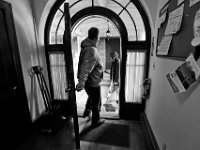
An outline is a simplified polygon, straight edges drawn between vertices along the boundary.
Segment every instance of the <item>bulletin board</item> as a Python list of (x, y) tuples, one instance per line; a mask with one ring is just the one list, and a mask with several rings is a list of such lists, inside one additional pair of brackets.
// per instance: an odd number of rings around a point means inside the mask
[[(194, 37), (193, 32), (193, 26), (194, 20), (196, 13), (196, 11), (200, 9), (200, 3), (199, 1), (194, 4), (195, 5), (190, 6), (191, 1), (195, 1), (193, 0), (184, 0), (179, 6), (178, 3), (179, 0), (169, 0), (167, 4), (160, 9), (159, 17), (161, 17), (162, 13), (164, 7), (168, 5), (167, 9), (167, 13), (166, 17), (164, 21), (160, 26), (158, 30), (157, 49), (157, 50), (156, 55), (160, 57), (165, 57), (175, 59), (179, 59), (184, 60), (188, 57), (190, 53), (195, 51), (195, 47), (191, 45), (191, 41), (193, 38)], [(178, 8), (181, 4), (184, 4), (184, 8), (181, 25), (179, 31), (176, 33), (172, 35), (172, 39), (170, 45), (168, 53), (165, 55), (160, 55), (157, 53), (158, 51), (158, 47), (161, 41), (163, 36), (164, 36), (167, 24), (168, 23), (169, 13)]]

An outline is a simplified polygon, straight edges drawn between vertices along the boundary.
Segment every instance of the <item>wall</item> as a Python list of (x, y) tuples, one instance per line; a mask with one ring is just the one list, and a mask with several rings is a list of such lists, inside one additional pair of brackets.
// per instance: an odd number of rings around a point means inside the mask
[(38, 32), (39, 43), (42, 45), (44, 45), (44, 32), (47, 18), (49, 14), (51, 9), (56, 1), (57, 0), (31, 0), (33, 5), (33, 9), (35, 17), (36, 24)]
[(150, 23), (152, 31), (152, 35), (153, 34), (156, 20), (157, 10), (158, 5), (160, 0), (140, 0), (142, 5), (143, 5), (144, 10), (146, 11), (147, 15), (149, 18)]
[[(200, 137), (200, 116), (199, 118), (200, 110), (199, 108), (200, 104), (199, 98), (200, 96), (200, 88), (199, 83), (192, 86), (187, 92), (175, 95), (172, 90), (165, 76), (169, 72), (174, 70), (182, 61), (175, 60), (158, 57), (155, 56), (156, 46), (154, 49), (154, 55), (151, 59), (150, 66), (150, 71), (149, 75), (152, 80), (152, 84), (151, 95), (149, 100), (147, 100), (146, 110), (145, 111), (149, 122), (153, 131), (158, 144), (161, 150), (162, 150), (163, 144), (166, 144), (166, 150), (200, 150), (200, 145), (199, 141)], [(159, 5), (163, 5), (167, 0), (163, 0)], [(155, 36), (157, 31), (155, 29)]]
[(37, 81), (37, 79), (35, 75), (31, 72), (31, 67), (37, 65), (41, 64), (39, 65), (47, 64), (42, 60), (46, 60), (44, 58), (44, 50), (41, 49), (40, 50), (36, 40), (37, 35), (35, 34), (35, 30), (34, 21), (32, 13), (31, 4), (30, 0), (5, 0), (10, 3), (11, 3), (13, 11), (14, 20), (17, 37), (17, 40), (19, 49), (23, 75), (29, 107), (31, 116), (33, 121), (37, 119), (44, 110), (44, 105), (43, 101)]

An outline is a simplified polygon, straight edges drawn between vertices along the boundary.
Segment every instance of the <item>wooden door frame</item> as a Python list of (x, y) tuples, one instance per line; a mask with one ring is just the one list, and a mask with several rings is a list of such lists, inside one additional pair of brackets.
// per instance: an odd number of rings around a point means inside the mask
[[(124, 113), (123, 108), (123, 103), (125, 103), (125, 83), (126, 65), (127, 49), (134, 46), (138, 47), (137, 43), (148, 45), (147, 54), (147, 65), (146, 63), (147, 68), (145, 76), (147, 79), (148, 75), (149, 67), (149, 63), (151, 40), (151, 30), (149, 21), (148, 16), (143, 7), (141, 3), (137, 1), (130, 0), (137, 8), (143, 20), (146, 33), (146, 40), (144, 41), (128, 41), (128, 34), (125, 26), (120, 17), (112, 11), (103, 7), (96, 6), (92, 5), (92, 6), (81, 10), (72, 16), (71, 21), (72, 29), (81, 19), (91, 15), (98, 15), (103, 16), (107, 18), (113, 22), (119, 30), (121, 38), (121, 55), (122, 61), (120, 65), (120, 76), (121, 80), (120, 89), (120, 101), (122, 101), (122, 103), (120, 103), (122, 109), (119, 109), (119, 117), (122, 119), (134, 119), (132, 118), (131, 118), (131, 114), (127, 115), (129, 116), (128, 118), (122, 113)], [(49, 23), (51, 23), (54, 15), (57, 10), (62, 4), (65, 1), (64, 0), (58, 1), (57, 1), (53, 7), (47, 19), (47, 23), (45, 29), (45, 45), (48, 45), (49, 41), (48, 37), (49, 37), (50, 26)], [(142, 105), (142, 109), (140, 110), (144, 110), (145, 105)], [(145, 100), (141, 100), (144, 102), (145, 104)], [(135, 44), (137, 45), (132, 45)]]

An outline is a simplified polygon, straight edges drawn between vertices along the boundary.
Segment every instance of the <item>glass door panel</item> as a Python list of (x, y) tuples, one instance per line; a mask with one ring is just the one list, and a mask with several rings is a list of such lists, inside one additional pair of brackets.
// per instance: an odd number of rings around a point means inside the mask
[(67, 100), (68, 98), (68, 96), (66, 92), (65, 91), (66, 86), (67, 88), (66, 73), (66, 66), (64, 58), (64, 53), (60, 52), (58, 53), (49, 53), (50, 69), (52, 79), (53, 91), (53, 98), (56, 100)]
[(141, 90), (141, 86), (144, 79), (145, 61), (145, 52), (137, 52), (133, 51), (135, 52), (128, 52), (127, 55), (126, 72), (125, 90), (125, 102), (128, 103), (140, 103), (142, 102), (141, 97), (142, 92)]

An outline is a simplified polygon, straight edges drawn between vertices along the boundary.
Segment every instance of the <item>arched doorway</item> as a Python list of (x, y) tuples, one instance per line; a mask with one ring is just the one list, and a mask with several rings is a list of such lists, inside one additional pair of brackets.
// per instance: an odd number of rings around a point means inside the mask
[[(87, 30), (93, 26), (97, 27), (100, 31), (100, 40), (98, 44), (99, 53), (100, 53), (104, 66), (104, 73), (103, 80), (101, 83), (101, 95), (102, 99), (101, 116), (105, 118), (119, 118), (119, 92), (117, 90), (118, 86), (115, 87), (115, 92), (110, 90), (112, 83), (110, 77), (111, 64), (110, 59), (111, 61), (110, 54), (112, 52), (118, 52), (120, 58), (121, 54), (121, 37), (118, 29), (112, 20), (108, 19), (104, 14), (104, 16), (100, 13), (98, 12), (106, 12), (104, 9), (100, 8), (100, 9), (96, 7), (95, 9), (97, 13), (93, 12), (91, 16), (91, 11), (87, 14), (85, 9), (79, 12), (75, 17), (75, 18), (76, 19), (72, 18), (72, 48), (74, 64), (73, 69), (74, 67), (74, 75), (75, 83), (78, 83), (77, 79), (78, 61), (81, 48), (80, 47), (82, 41), (87, 37)], [(81, 91), (76, 93), (77, 105), (79, 117), (83, 114), (84, 109), (87, 98), (87, 95), (84, 89)], [(110, 31), (110, 36), (106, 35), (107, 31)]]
[(105, 18), (111, 21), (116, 27), (119, 33), (120, 37), (120, 57), (121, 61), (120, 66), (120, 80), (119, 103), (120, 107), (119, 114), (120, 118), (130, 118), (134, 119), (139, 117), (140, 112), (144, 110), (144, 105), (145, 103), (141, 96), (142, 93), (140, 88), (144, 79), (148, 77), (148, 66), (150, 46), (151, 35), (149, 22), (147, 16), (140, 3), (127, 0), (123, 1), (115, 0), (104, 1), (104, 2), (96, 0), (70, 0), (66, 1), (60, 1), (55, 4), (48, 18), (45, 30), (45, 40), (48, 68), (49, 68), (50, 82), (51, 91), (54, 99), (58, 101), (63, 100), (67, 100), (67, 96), (65, 93), (64, 88), (67, 84), (67, 81), (63, 82), (65, 77), (65, 73), (64, 68), (66, 64), (62, 63), (64, 57), (59, 47), (62, 45), (63, 29), (64, 23), (63, 6), (64, 2), (68, 2), (70, 7), (71, 19), (72, 28), (74, 27), (83, 19), (89, 16), (100, 16)]

